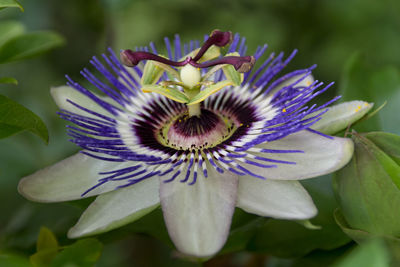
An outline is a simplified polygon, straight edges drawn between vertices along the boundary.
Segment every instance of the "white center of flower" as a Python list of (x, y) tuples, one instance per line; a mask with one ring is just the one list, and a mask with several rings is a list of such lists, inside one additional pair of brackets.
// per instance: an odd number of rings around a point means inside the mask
[(199, 83), (201, 78), (201, 74), (199, 69), (194, 67), (193, 66), (188, 64), (183, 67), (180, 72), (180, 77), (183, 84), (190, 88), (194, 87), (195, 86)]

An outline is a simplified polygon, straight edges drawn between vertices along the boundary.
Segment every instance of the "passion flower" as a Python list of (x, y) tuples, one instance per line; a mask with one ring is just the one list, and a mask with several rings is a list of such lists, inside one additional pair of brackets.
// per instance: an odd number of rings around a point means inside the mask
[[(245, 39), (227, 32), (213, 31), (201, 47), (196, 40), (183, 45), (177, 35), (172, 43), (165, 37), (166, 56), (159, 54), (153, 43), (136, 51), (122, 50), (120, 62), (111, 48), (108, 55), (102, 55), (105, 64), (95, 57), (90, 61), (101, 75), (95, 75), (86, 68), (81, 73), (92, 85), (90, 90), (67, 76), (67, 86), (52, 88), (51, 93), (61, 110), (60, 116), (75, 125), (68, 126), (68, 132), (75, 144), (83, 149), (80, 153), (22, 179), (18, 189), (26, 198), (41, 202), (65, 201), (99, 195), (68, 234), (72, 238), (101, 233), (129, 223), (161, 206), (168, 232), (177, 249), (186, 254), (201, 257), (211, 256), (220, 250), (227, 238), (233, 213), (236, 206), (248, 212), (270, 217), (288, 219), (309, 219), (318, 212), (309, 195), (297, 180), (314, 177), (335, 171), (348, 163), (354, 150), (351, 139), (332, 137), (311, 128), (318, 121), (322, 125), (327, 107), (335, 98), (320, 107), (309, 102), (331, 86), (314, 80), (311, 75), (312, 67), (291, 72), (279, 77), (278, 75), (295, 55), (296, 51), (285, 59), (283, 53), (261, 60), (266, 50), (266, 45), (259, 47), (253, 56), (246, 56)], [(252, 66), (259, 60), (257, 69)]]

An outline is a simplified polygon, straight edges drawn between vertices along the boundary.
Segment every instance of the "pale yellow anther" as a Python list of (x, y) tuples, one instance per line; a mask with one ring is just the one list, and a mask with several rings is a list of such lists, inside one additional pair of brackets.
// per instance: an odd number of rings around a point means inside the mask
[(283, 107), (282, 112), (286, 113), (284, 112), (286, 112), (288, 111), (284, 108)]

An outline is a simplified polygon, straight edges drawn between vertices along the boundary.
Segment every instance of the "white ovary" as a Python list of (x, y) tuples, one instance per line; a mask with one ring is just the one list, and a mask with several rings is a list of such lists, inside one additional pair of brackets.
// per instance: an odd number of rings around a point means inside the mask
[(200, 70), (190, 65), (187, 65), (183, 67), (180, 72), (180, 76), (182, 83), (186, 85), (187, 87), (191, 88), (198, 84), (199, 83), (201, 79), (201, 75)]

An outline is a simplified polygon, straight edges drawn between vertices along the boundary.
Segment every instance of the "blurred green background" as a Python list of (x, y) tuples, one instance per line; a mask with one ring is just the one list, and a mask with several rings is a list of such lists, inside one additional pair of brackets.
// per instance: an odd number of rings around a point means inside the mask
[[(0, 66), (1, 76), (11, 76), (17, 78), (19, 85), (4, 85), (0, 87), (1, 93), (22, 104), (40, 116), (48, 126), (50, 137), (49, 145), (45, 145), (39, 138), (28, 133), (19, 134), (7, 139), (0, 140), (0, 250), (29, 255), (35, 252), (35, 244), (40, 227), (47, 226), (58, 236), (61, 244), (72, 243), (64, 237), (66, 232), (75, 222), (88, 201), (57, 204), (38, 204), (27, 201), (18, 194), (16, 188), (20, 178), (38, 169), (56, 162), (76, 152), (77, 148), (69, 142), (65, 130), (65, 123), (56, 115), (57, 109), (50, 96), (49, 87), (65, 84), (65, 73), (79, 80), (79, 70), (89, 65), (90, 57), (103, 53), (107, 47), (112, 47), (114, 51), (146, 45), (153, 40), (158, 48), (163, 46), (163, 37), (179, 33), (183, 40), (200, 39), (214, 29), (228, 30), (239, 33), (247, 38), (248, 52), (252, 53), (258, 45), (268, 43), (270, 51), (290, 53), (295, 48), (300, 50), (288, 69), (307, 67), (315, 63), (319, 65), (313, 74), (318, 80), (338, 82), (325, 98), (341, 93), (346, 100), (359, 98), (375, 102), (378, 107), (387, 99), (389, 104), (364, 129), (369, 130), (383, 130), (400, 134), (400, 119), (398, 115), (400, 99), (400, 80), (399, 76), (400, 58), (400, 0), (304, 0), (300, 1), (234, 0), (168, 0), (75, 0), (61, 1), (41, 0), (29, 1), (20, 1), (25, 9), (23, 13), (15, 9), (6, 10), (0, 13), (0, 21), (12, 19), (22, 21), (29, 30), (53, 30), (64, 36), (67, 42), (64, 46), (35, 59)], [(104, 235), (99, 238), (105, 245), (103, 253), (97, 266), (191, 266), (196, 264), (179, 260), (169, 246), (158, 240), (167, 239), (160, 214), (156, 212), (151, 218), (160, 221), (160, 232), (155, 239), (145, 234), (131, 234), (132, 230), (147, 233), (146, 227), (139, 224), (116, 231), (111, 235)], [(291, 260), (283, 260), (262, 254), (236, 253), (208, 262), (207, 266), (290, 266), (301, 263)], [(352, 245), (347, 245), (334, 252), (336, 256), (342, 255)]]

